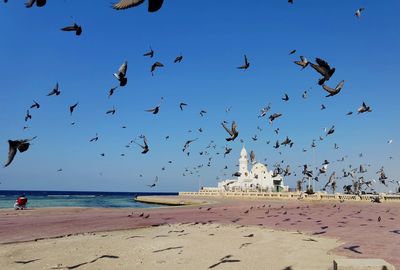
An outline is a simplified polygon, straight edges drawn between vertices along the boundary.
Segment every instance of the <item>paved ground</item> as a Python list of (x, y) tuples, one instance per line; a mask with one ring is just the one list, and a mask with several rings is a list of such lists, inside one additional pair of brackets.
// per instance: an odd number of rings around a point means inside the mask
[[(218, 203), (200, 206), (150, 209), (105, 209), (83, 208), (58, 208), (25, 210), (27, 211), (0, 210), (0, 243), (27, 241), (42, 238), (55, 237), (78, 233), (115, 230), (154, 226), (167, 223), (234, 223), (244, 225), (253, 225), (276, 229), (307, 232), (311, 236), (316, 235), (336, 238), (347, 243), (332, 251), (336, 254), (357, 258), (382, 258), (393, 264), (400, 269), (400, 203), (385, 203), (379, 204), (354, 202), (350, 203), (287, 201), (277, 201), (225, 200)], [(357, 248), (348, 249), (353, 246)]]

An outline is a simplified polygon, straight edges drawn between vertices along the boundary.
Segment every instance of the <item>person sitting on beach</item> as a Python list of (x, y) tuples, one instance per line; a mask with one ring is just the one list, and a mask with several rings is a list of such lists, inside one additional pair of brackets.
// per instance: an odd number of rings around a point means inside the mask
[(21, 210), (25, 209), (28, 201), (27, 197), (23, 194), (24, 195), (19, 196), (14, 205), (14, 208), (17, 210)]

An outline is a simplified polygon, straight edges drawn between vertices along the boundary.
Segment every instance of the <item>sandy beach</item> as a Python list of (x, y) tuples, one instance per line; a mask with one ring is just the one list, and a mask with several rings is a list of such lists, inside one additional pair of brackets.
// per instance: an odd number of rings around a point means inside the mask
[[(150, 209), (49, 208), (22, 211), (0, 210), (0, 239), (1, 245), (0, 260), (7, 269), (153, 269), (206, 269), (220, 261), (233, 260), (215, 266), (216, 269), (283, 269), (290, 266), (294, 269), (330, 269), (333, 259), (342, 257), (361, 258), (381, 258), (400, 268), (400, 228), (399, 224), (400, 204), (346, 203), (285, 201), (221, 200), (200, 206), (154, 208)], [(351, 246), (359, 246), (354, 252), (347, 248)]]

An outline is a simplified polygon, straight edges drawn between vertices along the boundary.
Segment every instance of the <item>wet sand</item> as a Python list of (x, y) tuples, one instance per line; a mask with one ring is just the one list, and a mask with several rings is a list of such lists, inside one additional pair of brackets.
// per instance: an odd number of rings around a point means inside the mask
[[(301, 231), (312, 237), (318, 237), (337, 239), (341, 244), (333, 248), (330, 253), (336, 256), (343, 256), (357, 258), (382, 258), (400, 269), (400, 204), (392, 203), (375, 204), (359, 202), (349, 203), (282, 201), (223, 200), (207, 205), (197, 206), (145, 209), (112, 209), (66, 208), (35, 209), (23, 211), (0, 210), (0, 244), (29, 241), (45, 238), (51, 238), (89, 232), (101, 232), (157, 226), (164, 224), (180, 224), (190, 223), (198, 225), (205, 224), (216, 226), (220, 224), (257, 226), (264, 229), (283, 230), (292, 232)], [(345, 248), (355, 245), (360, 246), (355, 252)], [(286, 251), (280, 250), (281, 254)]]

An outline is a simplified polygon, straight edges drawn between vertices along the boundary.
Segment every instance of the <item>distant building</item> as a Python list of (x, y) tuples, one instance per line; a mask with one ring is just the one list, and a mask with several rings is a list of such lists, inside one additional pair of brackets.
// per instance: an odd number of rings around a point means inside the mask
[(288, 191), (288, 186), (284, 186), (283, 179), (282, 175), (274, 175), (273, 170), (269, 171), (266, 165), (255, 161), (250, 171), (248, 171), (248, 165), (249, 161), (247, 152), (243, 145), (240, 155), (239, 164), (239, 169), (237, 179), (229, 179), (222, 181), (218, 183), (218, 190), (231, 191), (256, 191), (277, 192)]

